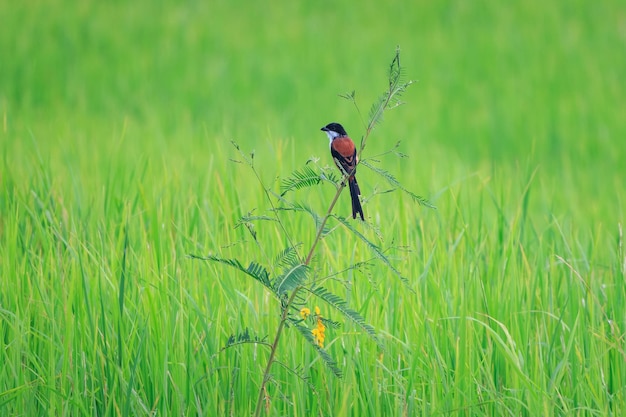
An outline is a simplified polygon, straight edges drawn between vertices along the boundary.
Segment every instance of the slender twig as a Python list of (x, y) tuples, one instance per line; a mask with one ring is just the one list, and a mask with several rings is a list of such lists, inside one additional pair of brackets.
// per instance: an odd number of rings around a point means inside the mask
[[(259, 391), (254, 416), (256, 417), (260, 416), (261, 406), (266, 385), (269, 380), (271, 368), (275, 360), (275, 356), (280, 339), (286, 322), (288, 318), (288, 313), (302, 286), (298, 286), (292, 291), (291, 295), (283, 307), (283, 311), (281, 315), (281, 319), (273, 342), (271, 346), (271, 351), (263, 376), (262, 382)], [(326, 222), (330, 216), (335, 205), (346, 183), (344, 178), (341, 183), (318, 229), (317, 234), (305, 261), (304, 264), (309, 265), (316, 247), (319, 241)]]
[(276, 208), (269, 193), (269, 190), (265, 186), (259, 174), (252, 165), (252, 169), (259, 182), (262, 186), (267, 199), (272, 207), (272, 211), (275, 215), (276, 219), (283, 231), (288, 241), (290, 246), (296, 248), (288, 231), (278, 215)]
[(285, 306), (281, 315), (281, 319), (273, 342), (269, 358), (264, 372), (261, 387), (260, 385), (254, 416), (256, 417), (260, 416), (261, 407), (266, 385), (269, 380), (271, 368), (275, 360), (275, 356), (285, 323), (288, 317), (289, 307), (295, 299), (301, 287), (300, 285), (294, 289)]
[(328, 209), (326, 214), (323, 219), (318, 229), (317, 233), (310, 250), (304, 263), (305, 265), (309, 265), (313, 255), (315, 249), (320, 239), (324, 229), (325, 224), (330, 216), (335, 205), (342, 191), (345, 186), (345, 181), (342, 181)]
[(253, 161), (253, 157), (248, 157), (239, 147), (233, 140), (232, 143), (234, 147), (238, 150), (241, 156), (245, 159), (247, 164), (251, 167), (252, 171), (263, 189), (267, 200), (271, 206), (276, 219), (288, 241), (290, 246), (296, 248), (291, 237), (285, 226), (278, 215), (278, 211), (277, 211), (268, 189), (265, 185), (263, 181), (255, 167)]

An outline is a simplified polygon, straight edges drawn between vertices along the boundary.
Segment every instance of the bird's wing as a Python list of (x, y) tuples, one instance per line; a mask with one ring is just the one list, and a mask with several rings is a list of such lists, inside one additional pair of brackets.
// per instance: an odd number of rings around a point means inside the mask
[(341, 148), (331, 147), (331, 153), (338, 167), (346, 173), (348, 174), (352, 172), (355, 168), (357, 159), (356, 156), (356, 150), (353, 146), (351, 154), (345, 154), (341, 152)]

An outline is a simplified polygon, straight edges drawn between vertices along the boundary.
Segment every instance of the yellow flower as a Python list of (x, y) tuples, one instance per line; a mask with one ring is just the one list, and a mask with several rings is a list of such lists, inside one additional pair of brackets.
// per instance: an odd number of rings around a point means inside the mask
[(311, 331), (315, 339), (315, 341), (318, 346), (323, 348), (324, 344), (325, 336), (325, 330), (326, 328), (322, 320), (322, 316), (321, 316), (319, 307), (315, 306), (315, 311), (317, 318), (317, 327)]
[(325, 336), (324, 332), (325, 328), (323, 327), (320, 328), (318, 325), (318, 328), (312, 329), (312, 333), (315, 339), (316, 344), (320, 347), (324, 348), (324, 342)]
[(306, 307), (305, 307), (300, 310), (300, 315), (305, 321), (310, 314), (310, 309)]

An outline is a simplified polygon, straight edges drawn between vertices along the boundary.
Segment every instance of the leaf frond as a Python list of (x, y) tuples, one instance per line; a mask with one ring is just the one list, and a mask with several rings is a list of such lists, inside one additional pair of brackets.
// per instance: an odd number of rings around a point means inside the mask
[(410, 196), (416, 202), (421, 205), (429, 208), (436, 209), (436, 207), (430, 201), (423, 197), (418, 195), (407, 189), (389, 172), (381, 168), (375, 166), (371, 164), (367, 161), (363, 159), (360, 164), (368, 168), (381, 176), (390, 184), (394, 187), (401, 190)]
[(396, 53), (389, 67), (388, 84), (388, 89), (375, 101), (370, 110), (369, 117), (368, 132), (382, 120), (383, 115), (386, 110), (390, 110), (404, 103), (399, 98), (414, 81), (403, 82), (404, 70), (400, 64), (400, 49), (396, 47)]
[(246, 273), (259, 281), (268, 288), (271, 287), (271, 283), (268, 271), (261, 265), (255, 262), (251, 262), (246, 270)]
[(289, 265), (293, 265), (293, 264), (298, 262), (298, 253), (297, 251), (300, 244), (294, 246), (289, 246), (279, 253), (278, 253), (274, 262), (274, 265), (285, 267)]
[(242, 216), (239, 221), (235, 226), (235, 228), (245, 222), (260, 221), (271, 221), (275, 222), (278, 221), (274, 218), (269, 216), (259, 215), (245, 215), (247, 216)]
[(335, 167), (322, 167), (320, 176), (322, 180), (328, 181), (336, 185), (342, 180), (341, 176), (339, 176), (337, 172)]
[(342, 377), (342, 373), (338, 366), (337, 362), (333, 359), (327, 351), (319, 346), (318, 346), (312, 333), (310, 329), (300, 324), (299, 320), (290, 319), (292, 325), (297, 329), (307, 342), (313, 346), (321, 358), (334, 375), (340, 378)]
[(275, 279), (274, 285), (274, 289), (279, 296), (283, 295), (287, 292), (292, 290), (299, 286), (307, 279), (308, 273), (308, 266), (298, 262), (288, 266), (282, 274)]
[(248, 327), (241, 332), (237, 334), (231, 334), (228, 339), (225, 347), (221, 349), (222, 351), (230, 347), (241, 344), (249, 343), (266, 345), (272, 347), (267, 341), (267, 336), (260, 337), (257, 335), (251, 336)]
[(401, 272), (393, 265), (389, 259), (381, 250), (378, 246), (365, 237), (365, 236), (352, 226), (352, 224), (345, 218), (338, 216), (334, 216), (337, 220), (349, 230), (357, 237), (366, 244), (367, 247), (371, 250), (374, 255), (374, 257), (382, 262), (412, 291), (413, 291), (409, 286), (409, 282), (407, 278), (403, 276)]
[(344, 94), (339, 94), (339, 98), (340, 97), (350, 101), (355, 101), (355, 90), (351, 91), (353, 92), (349, 92)]
[(188, 256), (194, 259), (209, 261), (224, 264), (240, 271), (250, 276), (261, 283), (267, 288), (273, 292), (275, 292), (270, 280), (268, 271), (260, 264), (253, 262), (246, 268), (242, 265), (240, 261), (236, 259), (223, 258), (215, 255), (201, 256), (190, 254)]
[(327, 318), (321, 317), (320, 319), (324, 324), (326, 327), (336, 329), (340, 328), (343, 325), (340, 322), (331, 320)]
[[(313, 219), (315, 223), (315, 229), (319, 229), (323, 221), (323, 217), (318, 214), (315, 210), (308, 206), (303, 204), (295, 204), (294, 206), (303, 211), (307, 212)], [(324, 224), (324, 227), (322, 231), (322, 235), (327, 235), (330, 231), (330, 230), (327, 224)]]
[(280, 195), (283, 196), (290, 191), (301, 189), (317, 185), (322, 181), (322, 179), (319, 173), (309, 165), (306, 165), (299, 170), (294, 171), (289, 177), (283, 180), (280, 186)]
[(325, 287), (315, 287), (309, 291), (326, 302), (344, 315), (344, 316), (355, 324), (374, 340), (381, 350), (384, 350), (384, 347), (379, 339), (375, 329), (371, 325), (367, 323), (364, 317), (354, 310), (350, 308), (345, 300), (327, 290)]
[(280, 361), (276, 360), (275, 363), (279, 365), (288, 372), (295, 376), (297, 378), (301, 380), (301, 382), (305, 383), (311, 391), (316, 397), (319, 397), (319, 394), (315, 385), (312, 383), (311, 378), (306, 372), (306, 369), (301, 365), (299, 365), (294, 368), (292, 368), (286, 364)]
[[(285, 200), (281, 198), (281, 202), (283, 202), (287, 207), (280, 207), (275, 210), (280, 211), (299, 211), (308, 213), (313, 219), (315, 223), (315, 228), (318, 230), (321, 225), (323, 221), (323, 217), (313, 209), (307, 205), (300, 203), (295, 203)], [(328, 234), (330, 230), (325, 223), (322, 232), (323, 236), (324, 235)]]

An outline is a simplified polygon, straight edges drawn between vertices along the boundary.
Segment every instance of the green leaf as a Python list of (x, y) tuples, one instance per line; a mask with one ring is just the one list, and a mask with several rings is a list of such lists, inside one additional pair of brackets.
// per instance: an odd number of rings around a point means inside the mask
[(401, 78), (402, 73), (402, 69), (400, 63), (400, 52), (399, 48), (396, 48), (396, 52), (395, 56), (390, 65), (389, 72), (389, 80), (390, 90), (397, 88), (397, 86)]
[(279, 296), (285, 294), (286, 292), (294, 289), (300, 285), (307, 279), (308, 269), (307, 265), (300, 263), (298, 263), (288, 266), (283, 274), (276, 278), (274, 285), (274, 289)]
[[(319, 228), (324, 218), (318, 214), (315, 210), (304, 204), (298, 203), (294, 203), (283, 198), (280, 195), (274, 194), (279, 201), (285, 205), (284, 207), (279, 207), (274, 210), (279, 211), (301, 211), (306, 212), (311, 215), (315, 223), (316, 229), (320, 229)], [(327, 234), (330, 229), (325, 225), (323, 232), (323, 234)], [(333, 181), (332, 177), (329, 181)]]
[(297, 170), (292, 173), (291, 176), (283, 180), (280, 187), (281, 192), (281, 196), (283, 196), (290, 191), (310, 187), (318, 184), (323, 180), (319, 173), (314, 170), (311, 166), (305, 165), (301, 170)]
[(369, 240), (362, 234), (352, 226), (351, 222), (347, 221), (347, 219), (338, 216), (334, 216), (337, 220), (368, 246), (371, 251), (372, 251), (376, 258), (383, 262), (391, 271), (395, 273), (398, 278), (408, 286), (409, 282), (407, 278), (403, 276), (399, 270), (393, 266), (393, 265), (390, 261), (384, 254), (379, 247)]
[(298, 262), (298, 254), (297, 249), (299, 245), (294, 246), (290, 246), (286, 248), (277, 255), (273, 265), (281, 266), (285, 267), (293, 264)]
[(400, 64), (400, 51), (397, 47), (395, 56), (391, 63), (389, 68), (388, 89), (375, 101), (370, 110), (369, 117), (369, 122), (367, 130), (369, 131), (382, 120), (384, 112), (402, 104), (399, 98), (412, 83), (412, 81), (402, 82), (403, 70)]
[(339, 97), (352, 101), (356, 100), (355, 99), (355, 90), (351, 91), (353, 92), (349, 92), (344, 94), (339, 94)]
[(251, 262), (248, 267), (245, 271), (247, 274), (260, 281), (263, 285), (267, 287), (271, 287), (271, 283), (268, 271), (261, 265), (255, 262)]
[(252, 261), (246, 269), (237, 259), (232, 259), (222, 258), (216, 255), (198, 256), (190, 253), (189, 257), (196, 259), (215, 262), (224, 264), (236, 269), (250, 276), (258, 281), (273, 292), (275, 292), (273, 287), (272, 287), (268, 272), (263, 266)]
[(394, 187), (401, 190), (411, 196), (414, 201), (423, 206), (435, 209), (437, 208), (425, 198), (414, 193), (404, 187), (392, 174), (385, 170), (381, 168), (375, 166), (371, 164), (368, 161), (364, 160), (359, 163), (380, 175), (386, 180)]
[(257, 215), (246, 215), (241, 217), (239, 221), (236, 225), (235, 227), (237, 227), (242, 223), (256, 221), (271, 221), (275, 222), (278, 221), (274, 218), (269, 216)]
[(317, 345), (316, 341), (310, 329), (302, 325), (300, 321), (301, 320), (291, 319), (290, 320), (291, 325), (297, 329), (305, 339), (308, 342), (315, 348), (318, 354), (327, 366), (333, 373), (336, 376), (340, 378), (342, 377), (342, 373), (338, 366), (336, 361), (332, 358), (328, 352), (321, 347)]
[(386, 92), (378, 98), (374, 103), (371, 108), (369, 114), (370, 126), (374, 126), (379, 123), (382, 118), (384, 111), (385, 104), (388, 98), (389, 93)]
[[(303, 204), (294, 204), (294, 209), (302, 210), (308, 213), (313, 219), (315, 223), (315, 229), (318, 230), (323, 221), (323, 217), (318, 214), (318, 213), (308, 206)], [(330, 230), (326, 223), (322, 232), (323, 235), (327, 235)]]
[(357, 312), (349, 307), (346, 301), (336, 295), (331, 293), (326, 289), (322, 287), (316, 287), (309, 291), (332, 306), (343, 314), (348, 319), (354, 323), (359, 327), (376, 342), (380, 349), (384, 351), (384, 347), (378, 337), (374, 328), (366, 322), (366, 320)]
[(248, 328), (246, 328), (242, 331), (237, 334), (231, 334), (228, 339), (226, 345), (220, 350), (223, 351), (233, 346), (246, 343), (261, 344), (268, 346), (272, 346), (267, 342), (267, 336), (259, 337), (258, 335), (250, 336), (250, 332)]

